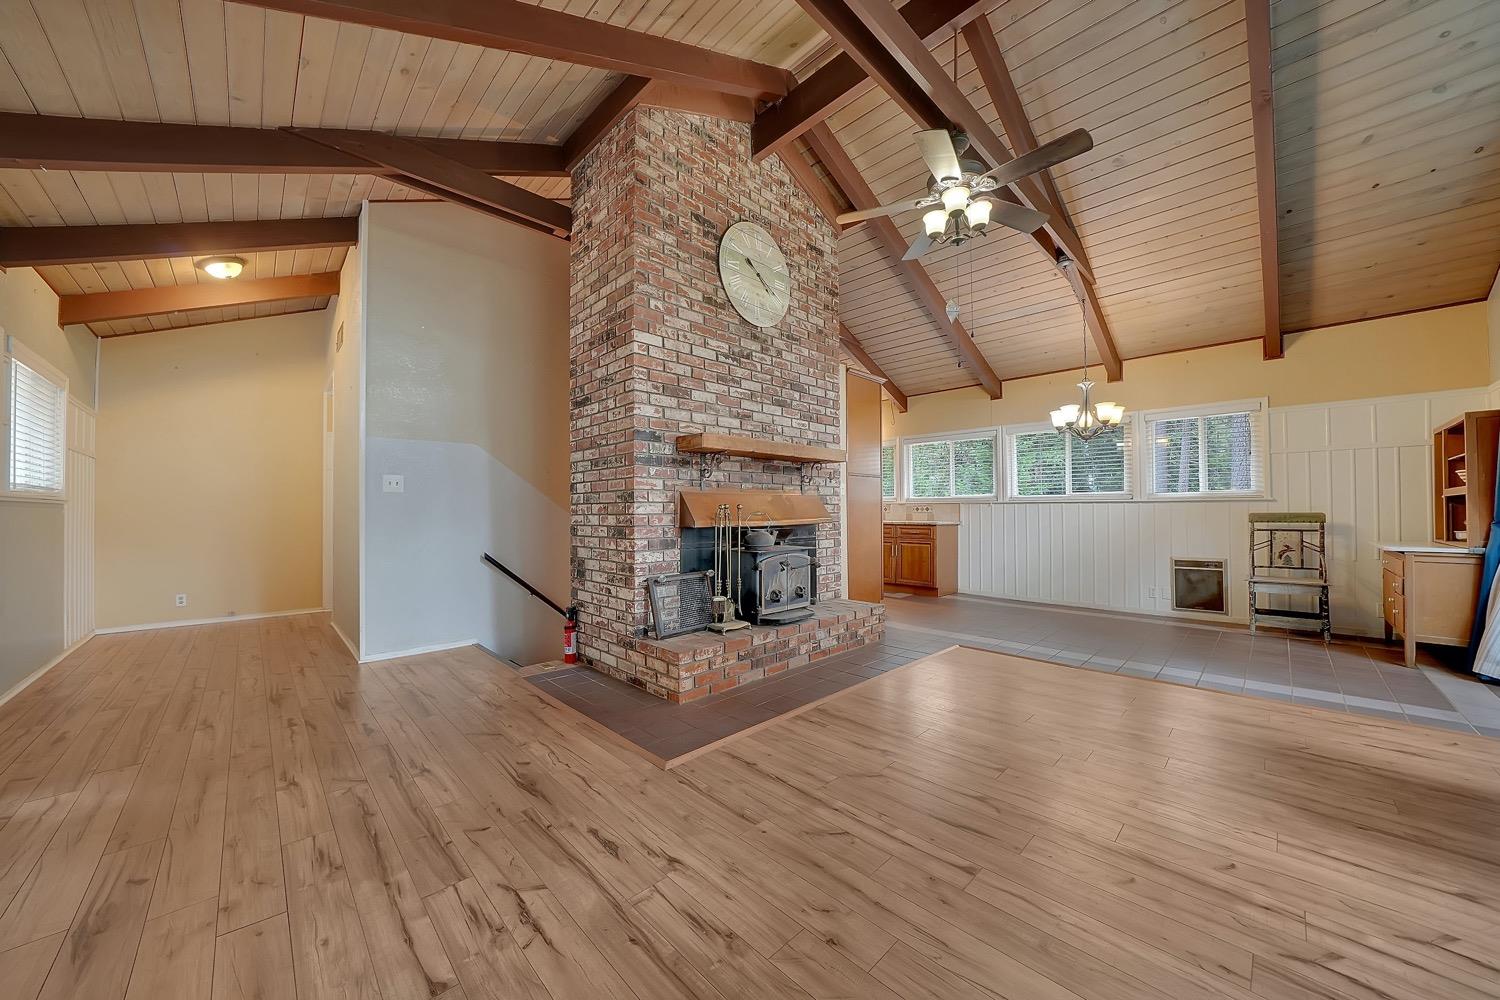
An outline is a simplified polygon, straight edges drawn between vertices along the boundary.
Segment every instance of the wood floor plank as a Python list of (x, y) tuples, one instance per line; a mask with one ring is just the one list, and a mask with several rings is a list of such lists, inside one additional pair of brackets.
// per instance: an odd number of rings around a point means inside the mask
[(213, 969), (212, 1000), (280, 1000), (297, 996), (287, 915), (282, 913), (242, 927), (216, 938)]
[(126, 1000), (198, 1000), (209, 996), (213, 978), (217, 916), (216, 900), (209, 899), (148, 920), (144, 926), (130, 979)]
[(43, 987), (39, 1000), (72, 1000), (86, 997), (92, 1000), (117, 1000), (125, 995), (149, 907), (154, 878), (159, 865), (162, 842), (156, 841), (107, 855), (100, 862), (70, 930)]
[(0, 953), (0, 969), (4, 970), (7, 996), (15, 1000), (34, 1000), (40, 992), (66, 936), (66, 932), (61, 932)]
[(466, 996), (480, 1000), (548, 1000), (552, 997), (522, 952), (502, 917), (474, 880), (468, 879), (444, 888), (427, 897), (426, 905), (446, 953), (451, 956)]
[(335, 835), (330, 831), (299, 840), (284, 847), (292, 952), (299, 1000), (325, 1000), (335, 998), (381, 997), (374, 969)]

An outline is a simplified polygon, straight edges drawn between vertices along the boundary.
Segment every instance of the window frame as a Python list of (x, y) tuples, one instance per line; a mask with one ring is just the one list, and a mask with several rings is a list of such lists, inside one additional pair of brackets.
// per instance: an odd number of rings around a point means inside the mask
[(1133, 453), (1139, 439), (1135, 416), (1127, 412), (1121, 426), (1125, 433), (1124, 458), (1124, 490), (1111, 492), (1072, 492), (1072, 461), (1073, 435), (1065, 433), (1065, 463), (1063, 474), (1066, 493), (1029, 496), (1016, 493), (1019, 482), (1016, 468), (1015, 439), (1020, 436), (1045, 432), (1057, 435), (1057, 431), (1050, 422), (1006, 425), (1004, 429), (1007, 490), (1005, 496), (1005, 501), (1027, 503), (1076, 502), (1118, 502), (1135, 500), (1137, 495), (1136, 482), (1138, 463)]
[[(1227, 402), (1151, 410), (1140, 414), (1141, 427), (1139, 453), (1143, 498), (1152, 501), (1200, 501), (1266, 499), (1271, 497), (1270, 471), (1269, 408), (1267, 399), (1262, 397)], [(1256, 485), (1251, 490), (1201, 490), (1208, 465), (1206, 453), (1207, 435), (1202, 432), (1202, 421), (1208, 417), (1240, 414), (1249, 413), (1252, 425), (1252, 478)], [(1200, 421), (1199, 446), (1199, 490), (1191, 492), (1160, 492), (1156, 490), (1155, 462), (1156, 458), (1154, 425), (1157, 421), (1195, 419)]]
[[(995, 502), (1003, 496), (1002, 479), (1004, 475), (1001, 448), (1001, 430), (998, 426), (971, 430), (898, 438), (897, 487), (897, 499), (886, 502), (920, 503), (974, 503)], [(950, 443), (950, 484), (957, 480), (951, 445), (957, 442), (986, 439), (991, 440), (993, 460), (992, 490), (986, 494), (934, 496), (916, 496), (911, 493), (912, 476), (910, 469), (912, 447), (919, 445), (940, 442)]]
[[(64, 373), (14, 337), (0, 329), (0, 474), (0, 501), (44, 503), (64, 503), (67, 499), (69, 483), (67, 467), (69, 404), (70, 400), (68, 378)], [(57, 491), (42, 492), (10, 489), (10, 466), (12, 442), (11, 405), (11, 361), (18, 362), (55, 386), (61, 394), (58, 467), (61, 486)]]

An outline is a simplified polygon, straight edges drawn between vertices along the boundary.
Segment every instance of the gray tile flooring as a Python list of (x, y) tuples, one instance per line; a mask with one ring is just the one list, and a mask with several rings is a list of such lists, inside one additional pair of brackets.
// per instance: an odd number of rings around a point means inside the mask
[(1481, 683), (1461, 669), (1462, 650), (1422, 648), (1416, 669), (1403, 666), (1399, 645), (1376, 642), (1340, 641), (1326, 645), (1314, 638), (1263, 631), (1252, 636), (1247, 630), (1092, 612), (964, 596), (944, 598), (898, 597), (887, 601), (887, 618), (892, 624), (958, 643), (1089, 669), (1237, 693), (1500, 738), (1500, 686)]

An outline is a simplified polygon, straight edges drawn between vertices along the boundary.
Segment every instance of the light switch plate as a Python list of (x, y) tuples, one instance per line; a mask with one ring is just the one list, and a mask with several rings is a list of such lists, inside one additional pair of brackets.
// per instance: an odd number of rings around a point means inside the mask
[(383, 493), (404, 493), (404, 476), (400, 475), (387, 474), (383, 476)]

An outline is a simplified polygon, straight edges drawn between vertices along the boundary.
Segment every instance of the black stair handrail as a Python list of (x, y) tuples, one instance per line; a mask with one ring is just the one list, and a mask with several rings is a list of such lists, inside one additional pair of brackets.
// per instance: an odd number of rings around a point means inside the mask
[(485, 561), (500, 571), (524, 589), (531, 595), (544, 603), (568, 621), (576, 623), (578, 618), (578, 605), (571, 605), (565, 609), (486, 552), (482, 555)]

